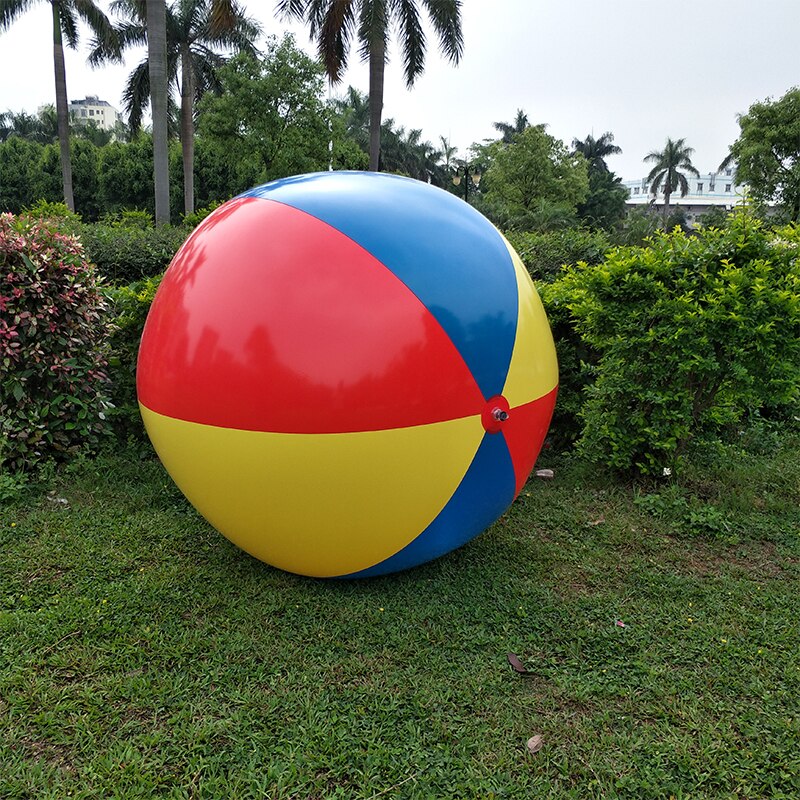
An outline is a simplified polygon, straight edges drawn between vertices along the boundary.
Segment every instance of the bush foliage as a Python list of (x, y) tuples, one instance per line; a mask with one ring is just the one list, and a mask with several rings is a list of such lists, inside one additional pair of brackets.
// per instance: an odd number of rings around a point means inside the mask
[(105, 414), (108, 409), (108, 380), (106, 372), (107, 339), (110, 327), (105, 300), (99, 290), (95, 271), (86, 260), (78, 240), (45, 223), (0, 214), (0, 360), (3, 369), (0, 379), (0, 462), (15, 469), (26, 468), (45, 457), (66, 455), (87, 446), (95, 448), (110, 428)]
[(84, 225), (81, 236), (88, 259), (97, 265), (99, 273), (111, 282), (118, 284), (128, 284), (163, 273), (177, 250), (188, 236), (189, 227), (169, 226), (150, 227), (142, 225), (141, 212), (128, 212), (119, 219), (105, 224)]
[(581, 450), (592, 459), (615, 468), (653, 474), (679, 466), (686, 444), (702, 435), (715, 435), (751, 412), (766, 410), (773, 414), (790, 409), (800, 399), (800, 229), (790, 226), (773, 232), (747, 212), (737, 213), (725, 229), (710, 229), (693, 238), (679, 230), (657, 236), (649, 247), (615, 248), (601, 264), (580, 263), (566, 269), (554, 283), (541, 285), (545, 305), (556, 320), (569, 321), (572, 342), (593, 352), (592, 381), (583, 389)]
[(611, 246), (608, 235), (600, 231), (593, 231), (581, 227), (542, 233), (509, 231), (505, 235), (520, 256), (535, 281), (552, 281), (564, 265), (572, 265), (582, 261), (592, 264), (601, 262)]
[(110, 342), (109, 363), (113, 379), (111, 393), (114, 407), (110, 416), (116, 432), (121, 438), (131, 440), (146, 440), (137, 402), (136, 383), (136, 368), (139, 346), (144, 325), (154, 297), (163, 276), (159, 275), (127, 286), (111, 287), (105, 291), (115, 323)]

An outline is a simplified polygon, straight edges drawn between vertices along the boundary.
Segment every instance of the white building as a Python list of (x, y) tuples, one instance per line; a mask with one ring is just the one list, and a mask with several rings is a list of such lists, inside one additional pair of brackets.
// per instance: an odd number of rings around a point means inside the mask
[(122, 120), (122, 115), (105, 100), (101, 100), (96, 96), (88, 96), (84, 99), (69, 102), (69, 109), (70, 117), (73, 123), (85, 124), (93, 120), (102, 130), (113, 130), (117, 122)]
[[(703, 174), (698, 177), (685, 174), (690, 189), (685, 197), (680, 197), (680, 190), (673, 192), (670, 197), (670, 209), (679, 209), (685, 211), (687, 223), (691, 226), (705, 213), (714, 208), (722, 207), (726, 210), (731, 210), (737, 205), (742, 204), (744, 197), (744, 187), (735, 183), (733, 174), (734, 168), (730, 167), (720, 172)], [(638, 180), (622, 181), (629, 194), (626, 203), (628, 207), (646, 206), (650, 205), (655, 210), (663, 210), (663, 188), (660, 188), (658, 195), (654, 196), (651, 192), (646, 177)]]

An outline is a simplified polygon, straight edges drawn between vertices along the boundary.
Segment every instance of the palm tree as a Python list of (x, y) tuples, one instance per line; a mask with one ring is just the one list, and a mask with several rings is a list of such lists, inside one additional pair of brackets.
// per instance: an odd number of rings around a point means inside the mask
[(588, 135), (585, 140), (573, 139), (572, 145), (574, 153), (582, 153), (588, 162), (590, 170), (601, 172), (608, 172), (609, 170), (605, 160), (606, 156), (622, 153), (621, 147), (613, 144), (614, 136), (612, 132), (605, 132), (597, 140), (592, 135)]
[[(89, 27), (97, 40), (109, 43), (113, 40), (114, 32), (111, 23), (93, 0), (49, 0), (52, 12), (53, 49), (57, 116), (64, 199), (69, 210), (74, 211), (74, 203), (69, 138), (69, 119), (64, 56), (64, 40), (75, 50), (78, 44), (78, 19), (83, 20)], [(1, 0), (0, 5), (0, 31), (7, 30), (19, 16), (30, 8), (37, 0)]]
[[(182, 146), (184, 181), (184, 210), (186, 215), (194, 212), (194, 106), (207, 90), (220, 91), (220, 86), (215, 70), (227, 60), (213, 48), (220, 47), (253, 55), (257, 54), (251, 40), (261, 35), (261, 28), (257, 22), (245, 16), (238, 7), (234, 7), (229, 29), (215, 30), (212, 23), (213, 0), (180, 0), (166, 9), (166, 67), (168, 82), (176, 86), (181, 97), (180, 112), (180, 137)], [(149, 54), (134, 70), (128, 80), (123, 96), (131, 130), (140, 128), (144, 109), (151, 96), (150, 61)], [(145, 0), (114, 0), (110, 8), (128, 18), (118, 29), (120, 48), (143, 44), (147, 39), (147, 14)], [(89, 58), (95, 62), (103, 60), (109, 55), (98, 48)]]
[(57, 116), (55, 108), (52, 104), (43, 107), (36, 116), (30, 115), (23, 111), (17, 113), (10, 111), (0, 114), (0, 141), (4, 141), (9, 137), (14, 136), (43, 144), (53, 143), (58, 140)]
[(453, 169), (453, 164), (458, 152), (458, 148), (452, 145), (446, 137), (441, 136), (439, 137), (441, 146), (440, 155), (440, 163), (445, 175), (449, 177), (452, 173)]
[(521, 133), (530, 126), (529, 119), (522, 109), (518, 109), (513, 123), (497, 122), (493, 122), (493, 127), (502, 134), (502, 142), (506, 144), (510, 144), (514, 142), (517, 135)]
[(350, 85), (344, 98), (333, 99), (333, 107), (342, 116), (347, 134), (353, 140), (367, 153), (369, 152), (369, 123), (370, 117), (368, 96), (362, 93)]
[(652, 162), (656, 164), (647, 177), (647, 181), (654, 196), (658, 195), (658, 191), (663, 185), (664, 199), (663, 219), (665, 228), (669, 214), (669, 203), (671, 194), (680, 188), (681, 198), (688, 193), (688, 182), (682, 170), (699, 178), (699, 172), (691, 162), (691, 156), (694, 152), (693, 148), (687, 147), (683, 138), (674, 141), (668, 138), (664, 150), (651, 152), (643, 160), (647, 162)]
[[(151, 93), (151, 111), (153, 122), (155, 208), (156, 224), (166, 224), (170, 220), (169, 197), (168, 142), (169, 95), (167, 65), (166, 18), (166, 0), (145, 0), (149, 74)], [(234, 0), (212, 0), (212, 28), (215, 32), (227, 30), (231, 18)]]
[(425, 8), (438, 36), (442, 51), (451, 62), (458, 63), (463, 50), (461, 23), (461, 0), (320, 0), (278, 0), (277, 9), (281, 15), (308, 22), (312, 38), (316, 39), (319, 54), (331, 82), (336, 83), (340, 81), (346, 68), (351, 40), (354, 36), (358, 42), (361, 58), (369, 61), (370, 146), (370, 169), (376, 171), (379, 167), (380, 141), (385, 66), (390, 28), (394, 23), (399, 31), (406, 85), (410, 88), (424, 69), (426, 42), (420, 19), (420, 6)]
[(150, 92), (153, 135), (155, 204), (156, 223), (160, 225), (170, 223), (170, 213), (168, 151), (168, 82), (167, 59), (166, 0), (146, 0), (145, 11), (148, 53), (148, 75), (150, 86)]

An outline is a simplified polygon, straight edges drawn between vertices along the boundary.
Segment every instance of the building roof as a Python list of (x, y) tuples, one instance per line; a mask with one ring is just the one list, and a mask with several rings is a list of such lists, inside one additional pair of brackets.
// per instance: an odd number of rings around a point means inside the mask
[(76, 100), (70, 101), (69, 105), (88, 106), (104, 106), (113, 108), (110, 103), (104, 100), (100, 100), (97, 96), (88, 96), (82, 100)]

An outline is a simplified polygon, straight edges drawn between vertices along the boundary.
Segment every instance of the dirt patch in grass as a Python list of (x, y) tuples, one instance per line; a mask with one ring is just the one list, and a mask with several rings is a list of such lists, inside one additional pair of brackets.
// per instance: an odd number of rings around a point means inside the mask
[(755, 580), (775, 580), (797, 572), (800, 567), (800, 559), (782, 553), (774, 542), (752, 542), (723, 549), (712, 547), (698, 540), (688, 541), (667, 537), (674, 544), (669, 560), (680, 572), (699, 577), (718, 577), (738, 571), (742, 576)]
[(73, 751), (68, 745), (42, 741), (23, 737), (16, 745), (11, 745), (11, 750), (22, 750), (26, 758), (45, 763), (47, 766), (73, 774), (76, 768), (72, 759)]

